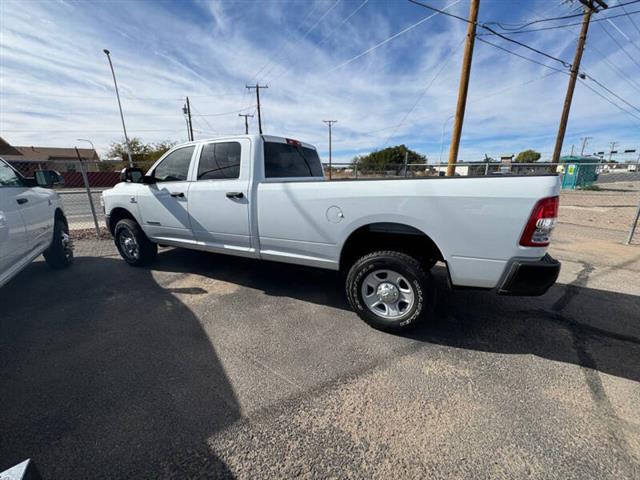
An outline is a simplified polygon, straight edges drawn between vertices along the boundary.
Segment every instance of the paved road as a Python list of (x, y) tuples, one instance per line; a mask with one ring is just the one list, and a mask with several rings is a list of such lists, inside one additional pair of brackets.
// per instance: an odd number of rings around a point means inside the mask
[(577, 257), (564, 263), (562, 282), (541, 298), (510, 298), (477, 291), (446, 292), (442, 269), (437, 272), (439, 304), (433, 324), (404, 337), (385, 334), (368, 328), (347, 308), (336, 273), (167, 248), (151, 269), (129, 268), (115, 255), (109, 242), (78, 242), (79, 258), (71, 270), (53, 272), (37, 261), (0, 291), (0, 381), (3, 393), (0, 414), (0, 470), (31, 456), (45, 478), (303, 478), (484, 478), (633, 479), (640, 475), (640, 284), (640, 249), (621, 251), (616, 262), (578, 252), (569, 238), (584, 238), (582, 232), (558, 237), (559, 252)]

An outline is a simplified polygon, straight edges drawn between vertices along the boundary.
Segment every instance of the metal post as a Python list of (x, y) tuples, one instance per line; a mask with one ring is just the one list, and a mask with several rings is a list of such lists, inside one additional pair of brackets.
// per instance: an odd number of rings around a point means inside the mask
[(110, 51), (106, 49), (102, 50), (106, 55), (108, 59), (112, 74), (114, 83), (117, 100), (123, 128), (129, 161), (129, 167), (133, 167), (132, 157), (131, 152), (130, 144), (126, 129), (122, 108), (116, 79), (114, 70), (112, 62), (110, 55)]
[(629, 233), (628, 237), (625, 243), (626, 245), (630, 245), (632, 241), (638, 222), (640, 218), (640, 204), (639, 202), (638, 206), (634, 220), (632, 223)]
[(470, 76), (478, 13), (480, 0), (471, 0), (466, 41), (461, 73), (457, 105), (451, 141), (448, 161), (447, 176), (455, 176), (455, 164), (457, 160), (466, 104)]
[(328, 125), (329, 129), (329, 180), (333, 179), (332, 178), (332, 125), (338, 121), (336, 120), (323, 120), (324, 123)]
[(93, 201), (89, 183), (87, 174), (85, 170), (84, 163), (80, 155), (77, 147), (74, 147), (76, 152), (77, 157), (80, 164), (80, 168), (83, 180), (87, 193), (91, 210), (92, 215), (94, 222), (97, 237), (100, 238), (100, 231)]
[(408, 149), (405, 153), (404, 166), (405, 179), (408, 175), (408, 170), (407, 172), (408, 166)]
[(488, 161), (485, 165), (485, 176), (489, 175), (488, 174), (488, 170), (489, 164)]

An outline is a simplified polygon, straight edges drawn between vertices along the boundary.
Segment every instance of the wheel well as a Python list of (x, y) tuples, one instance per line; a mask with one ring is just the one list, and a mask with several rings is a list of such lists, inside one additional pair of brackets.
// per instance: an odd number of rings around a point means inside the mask
[(374, 223), (360, 227), (351, 234), (343, 245), (340, 258), (340, 269), (348, 268), (357, 259), (370, 252), (383, 249), (399, 251), (413, 256), (421, 261), (432, 261), (443, 260), (442, 254), (433, 240), (423, 232), (413, 227), (397, 223)]
[(115, 227), (118, 222), (123, 219), (128, 218), (136, 222), (137, 224), (137, 221), (133, 215), (129, 211), (124, 208), (117, 207), (110, 211), (109, 222), (109, 228), (112, 235), (114, 234)]
[(60, 208), (56, 208), (54, 215), (54, 219), (57, 220), (59, 219), (63, 221), (68, 227), (68, 222), (63, 212)]

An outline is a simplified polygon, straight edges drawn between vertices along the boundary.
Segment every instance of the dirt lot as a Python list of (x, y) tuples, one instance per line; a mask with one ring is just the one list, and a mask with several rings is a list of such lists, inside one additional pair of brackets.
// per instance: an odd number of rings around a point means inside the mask
[[(3, 392), (0, 413), (0, 470), (31, 456), (45, 478), (326, 478), (489, 478), (640, 479), (640, 246), (621, 246), (625, 231), (581, 226), (585, 220), (565, 208), (557, 232), (551, 253), (564, 263), (559, 284), (540, 298), (500, 297), (485, 291), (447, 291), (443, 267), (436, 267), (438, 305), (433, 323), (403, 337), (386, 334), (368, 328), (347, 307), (337, 273), (174, 249), (164, 249), (151, 269), (132, 269), (119, 259), (109, 241), (80, 240), (77, 246), (78, 259), (71, 270), (53, 272), (37, 261), (0, 291), (0, 383)], [(601, 206), (602, 194), (586, 196)]]

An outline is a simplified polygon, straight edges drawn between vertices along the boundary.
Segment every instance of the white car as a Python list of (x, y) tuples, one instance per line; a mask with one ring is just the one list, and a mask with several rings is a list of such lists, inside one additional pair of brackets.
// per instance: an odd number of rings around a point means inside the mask
[(35, 180), (23, 177), (0, 157), (0, 287), (11, 279), (37, 257), (42, 254), (49, 265), (54, 268), (62, 268), (68, 266), (73, 260), (73, 248), (69, 236), (68, 226), (59, 195), (48, 187), (52, 186), (59, 178), (55, 171), (37, 171)]
[(154, 259), (159, 244), (344, 271), (346, 275), (346, 295), (353, 308), (367, 323), (385, 330), (403, 330), (430, 316), (433, 288), (429, 271), (437, 261), (445, 261), (452, 286), (495, 289), (502, 294), (542, 294), (555, 282), (561, 265), (545, 253), (558, 211), (559, 179), (556, 174), (531, 176), (433, 177), (390, 180), (386, 179), (326, 181), (315, 147), (292, 139), (264, 135), (245, 135), (186, 143), (169, 150), (144, 176), (139, 169), (123, 169), (122, 182), (102, 194), (108, 227), (123, 258), (131, 265), (146, 265)]

